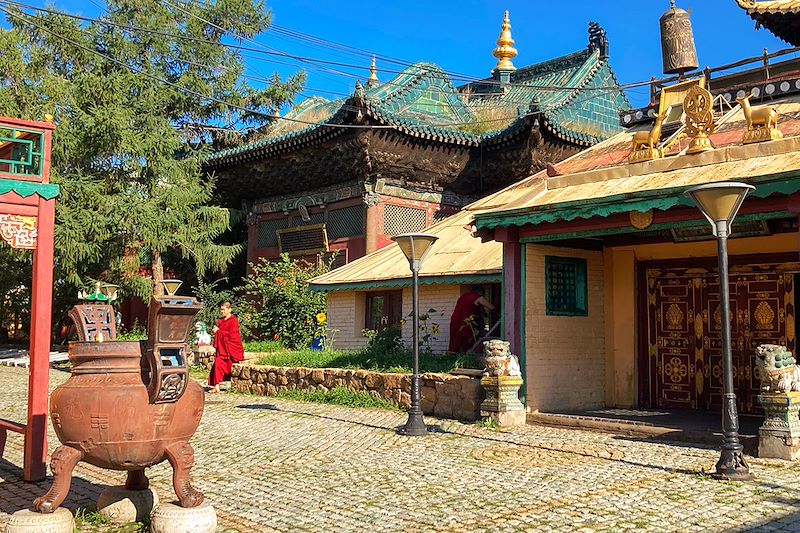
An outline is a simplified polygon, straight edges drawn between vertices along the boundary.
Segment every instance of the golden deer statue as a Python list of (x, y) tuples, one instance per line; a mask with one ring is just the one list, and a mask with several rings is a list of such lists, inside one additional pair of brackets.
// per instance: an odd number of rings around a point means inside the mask
[(662, 124), (666, 117), (666, 112), (657, 116), (653, 128), (649, 131), (639, 131), (635, 132), (632, 141), (632, 151), (634, 152), (645, 147), (653, 150), (658, 143), (661, 134)]
[(757, 108), (751, 108), (749, 100), (753, 95), (749, 93), (741, 98), (735, 98), (742, 108), (747, 124), (748, 130), (752, 130), (759, 127), (773, 128), (777, 128), (778, 113), (776, 108), (772, 106), (765, 106)]

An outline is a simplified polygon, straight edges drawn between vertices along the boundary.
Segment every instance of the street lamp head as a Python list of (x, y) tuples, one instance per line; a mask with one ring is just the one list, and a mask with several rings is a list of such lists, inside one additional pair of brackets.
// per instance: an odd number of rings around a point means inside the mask
[(736, 182), (722, 182), (702, 185), (690, 188), (684, 194), (692, 199), (704, 215), (712, 225), (715, 235), (721, 226), (727, 230), (732, 223), (747, 194), (756, 188), (752, 185)]
[(430, 234), (416, 233), (406, 233), (391, 237), (399, 246), (411, 265), (412, 269), (415, 263), (419, 267), (427, 253), (438, 237)]

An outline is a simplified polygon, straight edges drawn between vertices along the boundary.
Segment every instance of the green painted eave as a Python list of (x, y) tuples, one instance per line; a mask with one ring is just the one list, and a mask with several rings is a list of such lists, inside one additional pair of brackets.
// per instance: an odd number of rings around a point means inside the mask
[[(411, 278), (409, 273), (409, 278), (366, 281), (362, 282), (331, 284), (318, 284), (310, 283), (309, 286), (312, 291), (319, 292), (358, 291), (381, 289), (391, 289), (409, 287), (411, 286)], [(419, 281), (420, 286), (429, 285), (445, 284), (450, 285), (475, 284), (499, 282), (502, 280), (502, 272), (497, 273), (465, 275), (443, 276), (420, 276)]]
[[(694, 206), (694, 202), (683, 194), (688, 187), (673, 187), (668, 188), (615, 195), (602, 198), (585, 199), (494, 213), (476, 214), (475, 223), (477, 229), (492, 229), (500, 227), (521, 226), (528, 224), (548, 223), (596, 217), (607, 217), (613, 214), (635, 211), (659, 210), (664, 211), (677, 206)], [(762, 199), (775, 193), (787, 195), (800, 190), (800, 171), (789, 172), (747, 179), (742, 181), (758, 186), (751, 195)]]
[(46, 200), (50, 200), (56, 198), (59, 194), (60, 190), (59, 185), (19, 180), (4, 179), (0, 179), (0, 195), (12, 192), (23, 198), (29, 197), (33, 195), (37, 195)]

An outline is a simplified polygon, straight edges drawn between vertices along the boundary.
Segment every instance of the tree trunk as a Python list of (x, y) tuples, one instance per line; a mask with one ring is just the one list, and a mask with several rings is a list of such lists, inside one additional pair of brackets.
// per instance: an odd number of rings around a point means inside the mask
[(164, 296), (165, 292), (162, 284), (160, 283), (164, 278), (163, 264), (160, 252), (154, 251), (152, 253), (152, 261), (151, 265), (152, 271), (152, 278), (154, 283), (153, 294), (155, 296)]

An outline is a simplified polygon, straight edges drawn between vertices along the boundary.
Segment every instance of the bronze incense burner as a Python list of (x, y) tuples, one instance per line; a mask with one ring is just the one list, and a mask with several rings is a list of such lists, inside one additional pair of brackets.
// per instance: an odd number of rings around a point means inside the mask
[(197, 430), (204, 408), (204, 394), (200, 385), (189, 379), (186, 355), (189, 349), (187, 338), (194, 318), (202, 306), (192, 298), (170, 295), (153, 298), (150, 306), (147, 342), (115, 342), (114, 309), (105, 302), (75, 306), (70, 314), (77, 327), (80, 341), (69, 344), (69, 359), (72, 364), (71, 377), (52, 392), (50, 404), (51, 421), (62, 445), (52, 453), (51, 464), (54, 480), (49, 492), (33, 501), (38, 512), (52, 512), (61, 505), (69, 491), (74, 468), (80, 460), (102, 468), (128, 472), (125, 487), (132, 490), (145, 490), (148, 486), (145, 468), (168, 460), (173, 468), (173, 485), (181, 506), (194, 507), (203, 502), (203, 494), (190, 487), (189, 474), (194, 462), (194, 452), (188, 441)]

